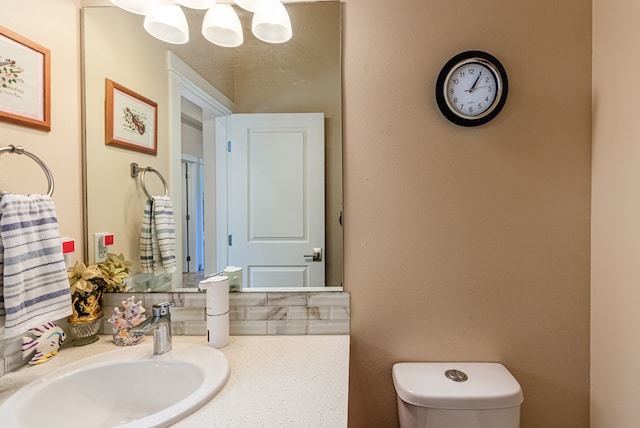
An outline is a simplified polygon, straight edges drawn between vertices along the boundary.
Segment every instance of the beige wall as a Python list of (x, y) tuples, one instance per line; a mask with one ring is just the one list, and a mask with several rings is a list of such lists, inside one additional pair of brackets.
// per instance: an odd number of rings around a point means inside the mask
[[(80, 0), (30, 0), (27, 7), (5, 5), (0, 16), (0, 25), (51, 50), (51, 133), (11, 124), (0, 122), (0, 146), (20, 145), (43, 160), (54, 175), (55, 189), (53, 197), (56, 207), (61, 235), (76, 238), (76, 251), (71, 260), (82, 259), (82, 249), (84, 244), (83, 221), (82, 177), (81, 114), (80, 105), (79, 10)], [(14, 193), (45, 193), (47, 188), (46, 178), (38, 165), (25, 156), (5, 154), (0, 157), (0, 189)], [(35, 10), (39, 19), (33, 19)]]
[[(345, 224), (345, 286), (351, 293), (352, 344), (349, 415), (351, 428), (397, 426), (395, 397), (390, 368), (396, 361), (449, 360), (486, 360), (503, 362), (521, 383), (525, 397), (522, 413), (522, 428), (583, 428), (589, 425), (589, 248), (591, 105), (591, 0), (521, 2), (500, 0), (447, 2), (346, 0), (344, 8)], [(434, 84), (440, 68), (451, 56), (468, 49), (486, 50), (498, 57), (509, 72), (510, 93), (504, 110), (494, 121), (475, 130), (450, 125), (441, 115), (434, 100)]]
[[(525, 395), (522, 427), (588, 427), (589, 361), (589, 262), (591, 26), (591, 2), (584, 0), (517, 2), (495, 0), (452, 2), (346, 0), (344, 9), (345, 231), (345, 287), (351, 292), (352, 338), (350, 408), (350, 427), (394, 427), (397, 419), (390, 369), (393, 362), (412, 360), (491, 360), (503, 362), (521, 382)], [(20, 142), (42, 155), (57, 177), (56, 196), (63, 232), (81, 238), (82, 207), (80, 162), (78, 2), (41, 0), (26, 8), (8, 8), (3, 12), (0, 23), (53, 49), (53, 128), (50, 135), (0, 123), (4, 143)], [(436, 108), (432, 88), (441, 65), (456, 53), (469, 49), (484, 49), (499, 57), (509, 72), (511, 87), (506, 107), (497, 119), (479, 129), (463, 129), (447, 123)], [(594, 258), (600, 257), (614, 275), (631, 277), (607, 295), (599, 296), (594, 267), (594, 300), (603, 298), (595, 308), (618, 308), (634, 278), (631, 240), (624, 242), (625, 224), (615, 230), (622, 241), (617, 254), (627, 262), (621, 271), (604, 251), (598, 256), (598, 207), (605, 208), (608, 200), (598, 204), (598, 180), (594, 186)], [(614, 326), (594, 322), (594, 356), (594, 382), (611, 371), (607, 362), (635, 363), (628, 344), (616, 362), (605, 347), (595, 350), (605, 337), (597, 333), (635, 324), (631, 314)], [(625, 166), (634, 149), (620, 141), (602, 161), (617, 155)], [(3, 155), (0, 187), (8, 187), (6, 172), (14, 186), (18, 170), (5, 171), (7, 163)], [(633, 170), (613, 167), (609, 170), (630, 173), (616, 182), (631, 183)], [(599, 131), (596, 127), (596, 175), (598, 170)], [(636, 211), (623, 205), (629, 224)], [(612, 403), (603, 413), (618, 411)], [(633, 391), (630, 383), (624, 388), (614, 392)], [(39, 20), (30, 13), (40, 7)], [(40, 177), (25, 179), (39, 185)], [(616, 204), (624, 204), (621, 191)], [(621, 345), (622, 337), (611, 340)]]
[[(639, 420), (637, 403), (640, 396), (640, 343), (637, 331), (640, 321), (638, 302), (640, 298), (640, 238), (640, 145), (638, 141), (638, 114), (633, 107), (636, 96), (640, 96), (640, 88), (634, 81), (640, 60), (637, 54), (640, 44), (640, 29), (636, 23), (640, 13), (640, 3), (623, 0), (595, 0), (594, 4), (593, 37), (593, 129), (592, 258), (591, 379), (591, 415), (593, 428), (626, 427), (637, 426)], [(615, 372), (624, 373), (618, 377)]]
[[(84, 43), (92, 48), (85, 51), (86, 127), (88, 178), (88, 232), (90, 237), (99, 232), (111, 232), (115, 234), (115, 244), (109, 251), (123, 254), (134, 263), (134, 271), (139, 272), (139, 258), (131, 255), (139, 254), (140, 224), (146, 198), (139, 181), (130, 177), (130, 163), (135, 162), (141, 167), (151, 166), (163, 175), (167, 183), (171, 183), (170, 160), (168, 145), (169, 90), (166, 68), (166, 49), (164, 44), (148, 36), (140, 24), (141, 17), (111, 7), (107, 8), (86, 8), (84, 16), (85, 27)], [(156, 156), (105, 145), (105, 82), (107, 78), (153, 101), (158, 104), (158, 147)], [(151, 194), (161, 194), (164, 190), (155, 174), (144, 178)], [(89, 244), (89, 261), (93, 262), (93, 239)], [(115, 21), (119, 31), (113, 31)], [(104, 18), (110, 16), (112, 21)]]

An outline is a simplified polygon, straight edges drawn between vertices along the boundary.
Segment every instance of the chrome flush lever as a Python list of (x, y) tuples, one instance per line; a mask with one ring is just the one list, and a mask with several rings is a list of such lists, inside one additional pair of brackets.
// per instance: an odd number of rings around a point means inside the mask
[(311, 259), (315, 262), (321, 262), (322, 260), (322, 248), (313, 248), (313, 254), (311, 255), (305, 255), (302, 257), (307, 258), (313, 258)]

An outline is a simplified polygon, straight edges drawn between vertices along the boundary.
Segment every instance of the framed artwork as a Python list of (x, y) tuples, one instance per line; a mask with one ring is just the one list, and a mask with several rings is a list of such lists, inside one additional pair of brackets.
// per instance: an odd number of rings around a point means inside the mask
[(153, 155), (157, 155), (157, 103), (150, 100), (106, 78), (106, 104), (105, 108), (106, 126), (105, 144)]
[(11, 31), (4, 27), (0, 26), (0, 120), (24, 126), (47, 131), (51, 131), (50, 86), (50, 50)]

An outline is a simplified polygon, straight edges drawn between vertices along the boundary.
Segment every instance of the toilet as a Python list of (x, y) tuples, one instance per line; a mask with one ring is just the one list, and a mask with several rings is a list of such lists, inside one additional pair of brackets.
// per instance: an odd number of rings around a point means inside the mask
[(393, 380), (397, 395), (400, 428), (518, 428), (520, 424), (520, 407), (523, 401), (523, 394), (520, 386), (514, 377), (503, 365), (496, 363), (480, 363), (405, 362), (393, 364), (392, 373)]

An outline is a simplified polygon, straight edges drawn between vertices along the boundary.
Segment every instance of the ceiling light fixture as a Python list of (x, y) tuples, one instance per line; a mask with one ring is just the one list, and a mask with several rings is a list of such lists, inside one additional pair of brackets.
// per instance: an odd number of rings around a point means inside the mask
[[(223, 47), (233, 47), (240, 46), (243, 42), (242, 26), (235, 10), (228, 4), (216, 4), (216, 0), (110, 0), (113, 4), (128, 12), (144, 15), (144, 29), (154, 37), (167, 43), (180, 44), (188, 43), (189, 37), (189, 32), (187, 20), (181, 6), (196, 9), (207, 10), (202, 25), (202, 34), (210, 42)], [(236, 4), (244, 9), (254, 13), (251, 26), (254, 36), (260, 40), (269, 43), (283, 43), (291, 39), (292, 35), (291, 21), (287, 11), (281, 0), (233, 0)]]
[(177, 4), (186, 7), (194, 9), (200, 9), (202, 10), (211, 8), (215, 6), (217, 0), (175, 0)]
[(187, 20), (184, 12), (178, 4), (166, 4), (164, 5), (157, 5), (149, 8), (145, 16), (143, 26), (146, 31), (153, 36), (158, 39), (165, 42), (175, 44), (183, 44), (188, 42), (189, 38), (189, 32)]
[(161, 4), (162, 0), (147, 0), (149, 1), (141, 0), (111, 0), (111, 3), (124, 10), (136, 14), (145, 15), (148, 11), (150, 7)]
[(263, 0), (258, 6), (253, 16), (252, 23), (252, 32), (257, 38), (265, 42), (272, 43), (284, 43), (291, 39), (292, 35), (292, 28), (289, 16), (284, 6), (280, 0)]
[(234, 0), (237, 5), (246, 10), (251, 12), (255, 12), (257, 8), (258, 5), (260, 4), (261, 0)]
[(235, 12), (230, 4), (218, 4), (208, 10), (203, 20), (202, 31), (203, 36), (210, 42), (219, 46), (226, 47), (235, 47), (240, 46), (243, 42), (242, 26), (238, 16)]

